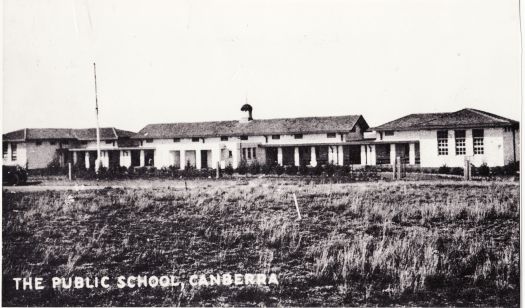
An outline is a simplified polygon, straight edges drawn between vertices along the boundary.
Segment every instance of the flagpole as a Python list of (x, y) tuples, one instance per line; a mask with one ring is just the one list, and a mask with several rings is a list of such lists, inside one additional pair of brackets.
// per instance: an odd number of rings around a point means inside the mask
[(94, 71), (94, 81), (95, 89), (96, 117), (96, 132), (97, 152), (97, 157), (96, 164), (95, 168), (98, 173), (98, 169), (99, 171), (101, 160), (100, 137), (99, 117), (98, 98), (97, 88), (96, 75), (96, 65), (94, 61), (93, 65)]

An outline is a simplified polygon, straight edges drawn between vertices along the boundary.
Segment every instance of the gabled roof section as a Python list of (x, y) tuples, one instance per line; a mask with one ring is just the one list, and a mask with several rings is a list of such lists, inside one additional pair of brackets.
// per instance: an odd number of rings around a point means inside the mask
[(3, 133), (2, 139), (3, 137), (3, 141), (21, 141), (25, 140), (25, 129), (22, 129), (14, 131), (4, 134)]
[(242, 123), (238, 121), (226, 121), (204, 122), (182, 123), (150, 124), (139, 131), (133, 138), (141, 139), (148, 138), (166, 139), (171, 138), (205, 137), (226, 136), (259, 135), (285, 134), (343, 132), (347, 133), (359, 122), (365, 131), (369, 126), (361, 115), (349, 115), (347, 116), (317, 117), (287, 118), (254, 120), (246, 123)]
[[(96, 128), (88, 128), (86, 129), (73, 129), (73, 134), (75, 138), (81, 141), (96, 140)], [(109, 127), (103, 127), (105, 128), (100, 128), (100, 140), (116, 140), (117, 136), (113, 128)]]
[[(27, 128), (3, 134), (3, 141), (21, 141), (34, 140), (67, 139), (74, 139), (82, 141), (96, 140), (96, 129), (94, 128), (81, 129), (61, 128)], [(136, 134), (133, 132), (117, 129), (110, 127), (106, 127), (104, 128), (100, 128), (100, 134), (101, 140), (116, 140), (119, 138), (128, 138)]]
[(395, 130), (410, 130), (429, 129), (452, 128), (474, 128), (478, 127), (482, 128), (495, 127), (506, 127), (511, 126), (518, 127), (520, 122), (486, 112), (470, 108), (466, 108), (455, 112), (447, 113), (436, 113), (414, 114), (409, 115), (384, 124), (374, 128), (376, 131)]

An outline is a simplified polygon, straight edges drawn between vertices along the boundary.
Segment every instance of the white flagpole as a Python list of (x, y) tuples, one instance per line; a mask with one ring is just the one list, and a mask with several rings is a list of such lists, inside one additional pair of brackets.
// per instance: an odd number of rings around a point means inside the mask
[(99, 115), (98, 100), (97, 88), (96, 75), (96, 65), (97, 64), (93, 63), (94, 71), (94, 77), (95, 93), (96, 113), (96, 132), (97, 152), (97, 157), (95, 169), (97, 173), (98, 173), (101, 163), (101, 159), (100, 138), (100, 133), (99, 120), (98, 113)]

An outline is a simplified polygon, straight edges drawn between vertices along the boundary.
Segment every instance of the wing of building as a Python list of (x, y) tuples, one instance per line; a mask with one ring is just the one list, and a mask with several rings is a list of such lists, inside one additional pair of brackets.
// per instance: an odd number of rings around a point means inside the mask
[[(245, 105), (241, 110), (249, 112), (249, 116), (233, 121), (151, 124), (146, 126), (136, 134), (113, 128), (101, 128), (102, 162), (105, 167), (123, 166), (130, 167), (142, 166), (169, 167), (183, 169), (189, 166), (199, 169), (231, 166), (235, 168), (243, 161), (247, 163), (314, 166), (331, 163), (339, 165), (365, 166), (370, 165), (390, 165), (398, 156), (405, 164), (424, 167), (463, 167), (466, 159), (478, 166), (484, 163), (490, 166), (501, 166), (519, 160), (519, 122), (475, 109), (463, 109), (455, 112), (443, 113), (411, 114), (371, 129), (362, 115), (269, 119), (253, 119), (251, 106)], [(3, 151), (4, 164), (18, 164), (31, 169), (44, 167), (57, 157), (61, 164), (70, 161), (83, 164), (87, 167), (93, 166), (96, 158), (96, 129), (24, 129), (4, 134)]]
[(455, 112), (443, 113), (411, 114), (374, 128), (376, 139), (367, 146), (367, 153), (377, 164), (390, 163), (395, 157), (400, 156), (408, 163), (425, 167), (439, 167), (445, 165), (451, 167), (464, 167), (466, 158), (477, 167), (485, 162), (489, 166), (502, 166), (519, 160), (519, 122), (486, 112), (470, 108), (466, 108)]
[[(96, 158), (96, 128), (81, 129), (61, 128), (26, 128), (4, 134), (2, 142), (3, 146), (3, 165), (19, 165), (31, 169), (37, 169), (46, 168), (50, 163), (54, 163), (63, 166), (69, 162), (76, 163), (79, 159), (86, 160), (85, 165), (89, 167), (91, 163), (92, 167)], [(110, 127), (100, 128), (101, 152), (103, 165), (120, 165), (120, 152), (119, 148), (134, 141), (130, 138), (136, 133)]]

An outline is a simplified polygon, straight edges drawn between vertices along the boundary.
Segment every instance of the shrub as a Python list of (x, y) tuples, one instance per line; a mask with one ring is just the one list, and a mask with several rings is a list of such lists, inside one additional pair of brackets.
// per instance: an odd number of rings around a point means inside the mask
[(273, 172), (277, 175), (281, 175), (283, 174), (285, 170), (283, 166), (277, 164), (273, 169)]
[(298, 171), (298, 168), (294, 165), (290, 165), (292, 166), (286, 166), (285, 169), (285, 173), (289, 175), (297, 175)]
[(322, 165), (319, 164), (309, 170), (310, 171), (310, 175), (315, 176), (319, 176), (323, 173), (323, 169)]
[(505, 176), (506, 175), (514, 175), (519, 171), (520, 165), (519, 167), (519, 162), (514, 162), (508, 164), (503, 167)]
[(248, 171), (249, 173), (254, 175), (260, 173), (261, 167), (258, 161), (253, 161), (249, 166)]
[(463, 175), (464, 173), (464, 169), (460, 167), (455, 167), (451, 169), (450, 173), (454, 175)]
[(324, 170), (327, 174), (329, 176), (335, 175), (334, 174), (336, 170), (336, 166), (332, 163), (329, 163), (329, 164), (325, 166)]
[(228, 175), (232, 175), (234, 173), (234, 169), (231, 164), (228, 164), (224, 169), (224, 173)]
[(274, 164), (262, 164), (264, 165), (260, 166), (260, 172), (267, 175), (272, 173), (274, 166)]
[(237, 168), (237, 173), (240, 173), (238, 174), (243, 175), (247, 173), (248, 169), (248, 165), (246, 161), (247, 160), (242, 159), (239, 163), (238, 167)]
[(444, 165), (440, 167), (439, 166), (438, 173), (441, 174), (450, 174), (450, 167), (446, 166), (448, 165)]
[(480, 176), (489, 176), (490, 174), (490, 168), (486, 165), (488, 164), (484, 163), (479, 167), (477, 169), (477, 174)]
[(300, 175), (308, 175), (309, 171), (307, 165), (308, 164), (304, 161), (301, 161), (298, 171)]

